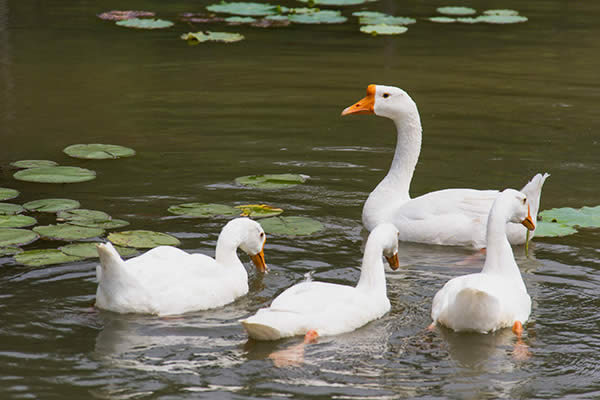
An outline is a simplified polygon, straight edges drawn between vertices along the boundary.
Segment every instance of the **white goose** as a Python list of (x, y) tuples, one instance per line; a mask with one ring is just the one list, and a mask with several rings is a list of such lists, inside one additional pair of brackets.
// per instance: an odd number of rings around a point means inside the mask
[[(487, 216), (493, 201), (499, 195), (497, 190), (449, 189), (436, 191), (411, 199), (409, 193), (410, 184), (418, 159), (421, 147), (422, 131), (418, 109), (415, 103), (406, 92), (399, 88), (379, 85), (368, 85), (367, 96), (353, 105), (343, 110), (342, 116), (354, 114), (373, 114), (393, 119), (397, 130), (397, 145), (390, 170), (369, 196), (364, 206), (362, 215), (363, 225), (369, 231), (382, 222), (394, 223), (400, 233), (400, 240), (432, 244), (470, 246), (477, 248), (484, 248)], [(537, 217), (542, 187), (548, 174), (537, 174), (520, 190), (528, 196), (533, 218)], [(526, 240), (526, 229), (520, 225), (510, 223), (507, 233), (511, 244), (524, 244)]]
[(519, 335), (531, 312), (531, 302), (507, 237), (507, 222), (520, 223), (530, 230), (535, 230), (526, 196), (522, 193), (512, 189), (506, 189), (497, 196), (490, 211), (487, 226), (487, 247), (485, 263), (481, 272), (458, 277), (450, 280), (436, 294), (433, 300), (431, 315), (434, 324), (440, 324), (457, 331), (492, 332), (500, 328), (513, 327), (513, 331)]
[(202, 254), (189, 254), (177, 248), (169, 246), (160, 246), (124, 262), (110, 243), (97, 245), (101, 263), (97, 268), (98, 287), (96, 297), (96, 307), (122, 313), (142, 313), (160, 315), (171, 315), (219, 307), (229, 303), (248, 292), (248, 275), (236, 252), (238, 247), (250, 255), (257, 269), (262, 272), (266, 271), (263, 249), (266, 238), (260, 224), (247, 218), (238, 218), (229, 222), (223, 227), (217, 242), (215, 259)]
[(240, 321), (250, 337), (259, 340), (275, 340), (286, 337), (305, 335), (309, 342), (318, 336), (333, 335), (352, 331), (385, 314), (390, 308), (390, 303), (387, 297), (384, 266), (381, 256), (384, 255), (393, 269), (398, 268), (398, 232), (392, 224), (382, 224), (373, 230), (367, 240), (364, 253), (360, 278), (356, 287), (322, 282), (302, 282), (287, 289), (274, 299), (270, 307), (261, 309), (255, 315)]

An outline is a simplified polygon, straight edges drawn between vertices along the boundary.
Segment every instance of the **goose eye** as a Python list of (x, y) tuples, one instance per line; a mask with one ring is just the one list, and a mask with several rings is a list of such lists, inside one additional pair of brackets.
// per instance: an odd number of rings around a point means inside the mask
[(525, 205), (527, 200), (525, 197), (523, 200), (523, 204)]
[(387, 98), (391, 95), (388, 93), (384, 93), (383, 96), (383, 98)]
[(263, 238), (265, 236), (264, 232), (261, 232), (260, 234), (260, 238)]

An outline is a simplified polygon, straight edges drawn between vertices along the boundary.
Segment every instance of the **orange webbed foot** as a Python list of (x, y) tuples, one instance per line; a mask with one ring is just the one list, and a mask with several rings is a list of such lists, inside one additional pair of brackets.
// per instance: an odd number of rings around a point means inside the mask
[(524, 330), (521, 322), (519, 321), (515, 321), (512, 328), (513, 333), (514, 333), (520, 338)]
[(305, 335), (304, 340), (304, 344), (315, 343), (317, 340), (319, 336), (319, 335), (316, 330), (309, 330)]

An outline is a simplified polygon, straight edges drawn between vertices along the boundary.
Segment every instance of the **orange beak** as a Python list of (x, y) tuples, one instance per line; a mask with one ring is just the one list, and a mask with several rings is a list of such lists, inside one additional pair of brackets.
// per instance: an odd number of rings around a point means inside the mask
[(528, 203), (528, 215), (521, 223), (530, 231), (536, 230), (535, 229), (535, 225), (530, 214), (530, 208)]
[(375, 85), (372, 84), (367, 87), (367, 96), (362, 99), (358, 102), (353, 105), (348, 107), (342, 111), (341, 116), (351, 115), (352, 114), (374, 114), (375, 92)]
[(399, 263), (398, 254), (396, 251), (393, 256), (389, 257), (385, 256), (385, 257), (388, 262), (390, 266), (393, 270), (397, 270), (399, 267)]
[(258, 271), (263, 272), (263, 273), (267, 272), (267, 267), (265, 262), (264, 253), (264, 245), (263, 243), (263, 247), (260, 252), (252, 256), (251, 255), (251, 259)]

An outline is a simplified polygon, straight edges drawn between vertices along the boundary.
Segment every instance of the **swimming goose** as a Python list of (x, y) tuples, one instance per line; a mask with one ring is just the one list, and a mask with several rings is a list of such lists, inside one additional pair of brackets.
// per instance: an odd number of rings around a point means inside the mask
[(333, 335), (352, 331), (384, 315), (390, 308), (390, 303), (387, 297), (385, 274), (382, 253), (386, 258), (393, 269), (398, 269), (398, 232), (392, 224), (382, 224), (374, 229), (368, 237), (363, 258), (360, 278), (356, 287), (322, 282), (302, 282), (287, 289), (273, 300), (270, 307), (261, 309), (255, 315), (240, 321), (251, 338), (259, 340), (272, 340), (305, 334), (305, 341), (313, 341), (317, 336)]
[(248, 276), (246, 270), (236, 254), (237, 247), (249, 254), (257, 269), (262, 272), (266, 271), (263, 249), (266, 237), (261, 225), (249, 218), (238, 218), (229, 222), (223, 227), (217, 242), (215, 258), (200, 254), (189, 254), (175, 247), (167, 246), (156, 247), (140, 256), (123, 261), (110, 242), (96, 246), (100, 257), (100, 264), (97, 268), (98, 287), (96, 297), (96, 307), (120, 313), (140, 313), (160, 315), (172, 315), (224, 306), (248, 292)]
[[(409, 193), (410, 184), (418, 159), (421, 147), (422, 131), (419, 114), (416, 104), (404, 90), (395, 87), (378, 85), (368, 85), (367, 96), (358, 102), (343, 110), (342, 116), (357, 114), (373, 114), (393, 119), (397, 130), (397, 145), (390, 170), (385, 177), (370, 194), (363, 208), (362, 218), (364, 227), (370, 231), (381, 222), (393, 223), (400, 231), (400, 240), (432, 244), (470, 246), (478, 249), (486, 247), (485, 238), (487, 216), (494, 200), (498, 195), (498, 190), (448, 189), (436, 191), (411, 199)], [(542, 187), (549, 174), (537, 174), (520, 190), (528, 196), (533, 220), (537, 217)], [(507, 232), (510, 244), (524, 244), (526, 240), (526, 229), (519, 224), (510, 223)]]
[(433, 325), (440, 324), (457, 331), (492, 332), (504, 327), (513, 327), (513, 331), (519, 335), (522, 331), (522, 324), (526, 322), (531, 312), (531, 302), (507, 237), (507, 222), (520, 223), (531, 231), (535, 229), (526, 195), (513, 189), (506, 189), (497, 196), (490, 211), (487, 226), (487, 247), (485, 263), (481, 272), (457, 277), (447, 282), (436, 294), (433, 300), (431, 314)]

